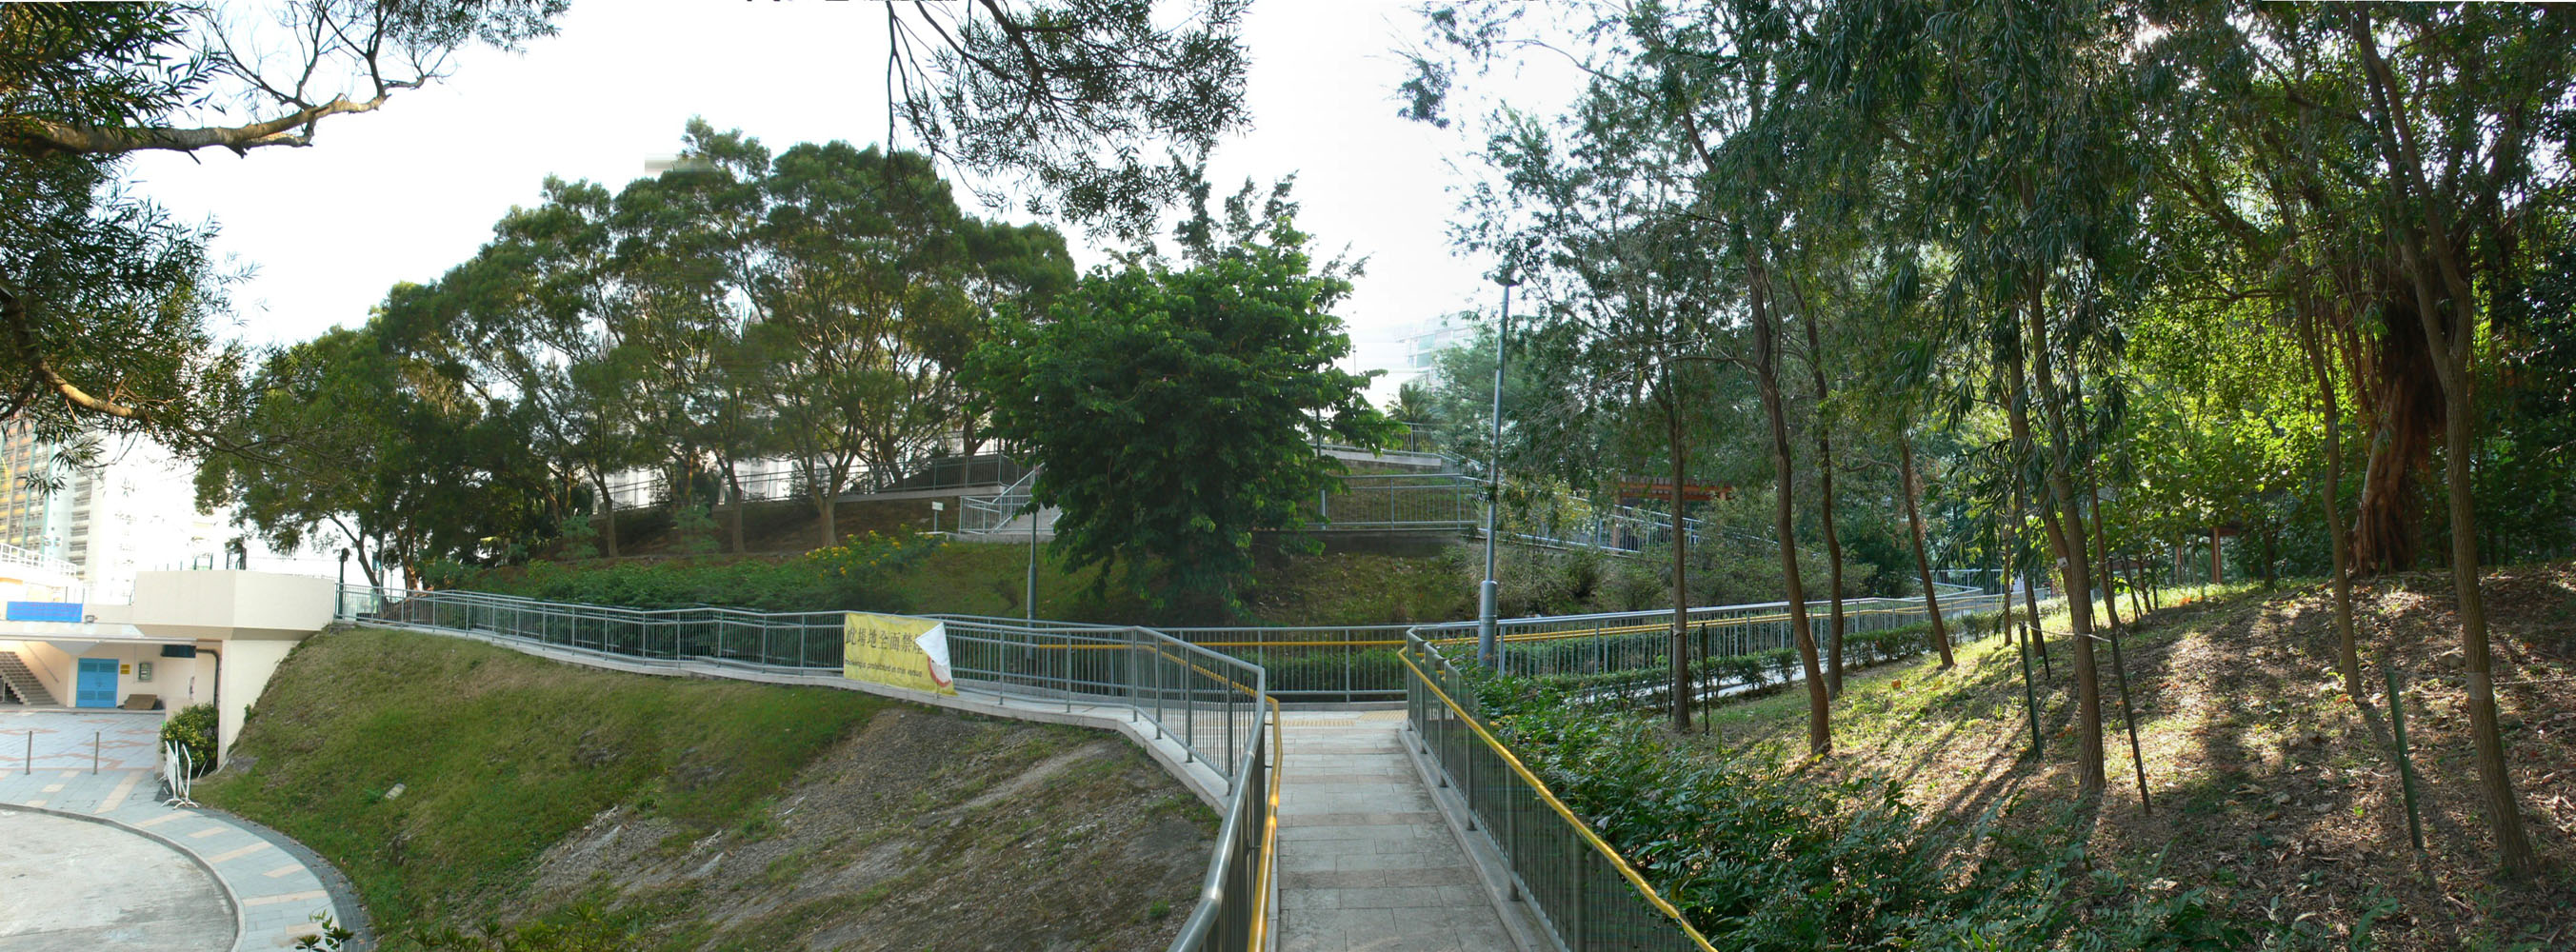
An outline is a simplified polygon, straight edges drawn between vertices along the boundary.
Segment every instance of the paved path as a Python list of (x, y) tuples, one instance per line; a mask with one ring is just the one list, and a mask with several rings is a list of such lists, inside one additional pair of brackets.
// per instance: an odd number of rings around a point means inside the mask
[(1509, 952), (1517, 947), (1474, 869), (1401, 748), (1404, 712), (1289, 712), (1283, 716), (1284, 747), (1279, 839), (1277, 927), (1281, 949), (1293, 952)]
[[(252, 952), (291, 947), (298, 938), (315, 931), (312, 915), (325, 912), (346, 923), (354, 917), (335, 906), (318, 873), (282, 841), (206, 812), (163, 805), (156, 775), (159, 714), (43, 710), (0, 712), (0, 839), (41, 846), (26, 852), (39, 874), (80, 864), (82, 876), (99, 872), (70, 852), (56, 854), (54, 837), (68, 822), (90, 827), (61, 844), (68, 851), (108, 830), (123, 841), (115, 857), (156, 856), (155, 848), (174, 851), (213, 888), (202, 894), (187, 893), (188, 877), (166, 878), (114, 871), (117, 881), (133, 887), (112, 902), (85, 900), (74, 894), (44, 917), (0, 915), (0, 951), (117, 948), (154, 949), (225, 949)], [(213, 901), (224, 929), (212, 945), (187, 932), (154, 933), (137, 944), (61, 944), (45, 935), (83, 929), (112, 931), (118, 918), (134, 908), (160, 908), (153, 891), (193, 909)], [(31, 871), (0, 865), (0, 877)], [(32, 739), (33, 765), (25, 760)], [(18, 906), (14, 888), (8, 906)]]

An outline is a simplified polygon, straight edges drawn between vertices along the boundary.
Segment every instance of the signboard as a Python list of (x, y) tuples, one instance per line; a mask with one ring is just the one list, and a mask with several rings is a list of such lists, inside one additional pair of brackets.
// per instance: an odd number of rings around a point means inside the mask
[(5, 608), (5, 616), (7, 621), (33, 621), (78, 623), (83, 621), (84, 603), (21, 601), (8, 601)]
[(937, 620), (864, 613), (846, 613), (844, 631), (844, 676), (849, 679), (904, 689), (951, 696), (958, 694), (954, 687), (944, 623)]

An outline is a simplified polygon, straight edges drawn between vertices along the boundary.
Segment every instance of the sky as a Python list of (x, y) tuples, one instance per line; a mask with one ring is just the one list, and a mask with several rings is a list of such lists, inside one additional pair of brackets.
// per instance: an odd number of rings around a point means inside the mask
[[(444, 83), (393, 95), (379, 112), (325, 119), (311, 148), (145, 155), (132, 166), (135, 190), (187, 221), (210, 221), (218, 230), (212, 250), (250, 271), (232, 290), (240, 337), (258, 344), (287, 344), (362, 321), (395, 282), (428, 282), (471, 255), (508, 208), (535, 204), (548, 175), (620, 185), (644, 174), (647, 161), (677, 153), (682, 125), (693, 116), (756, 136), (776, 151), (804, 141), (883, 142), (887, 131), (883, 17), (876, 3), (819, 0), (581, 0), (560, 21), (560, 33), (513, 53), (478, 48), (460, 55)], [(1339, 312), (1349, 323), (1356, 369), (1402, 366), (1401, 337), (1439, 314), (1494, 306), (1499, 290), (1483, 278), (1493, 263), (1459, 256), (1445, 239), (1462, 171), (1476, 168), (1465, 133), (1399, 119), (1395, 91), (1407, 67), (1394, 50), (1407, 44), (1419, 18), (1400, 4), (1360, 0), (1264, 0), (1252, 6), (1242, 32), (1252, 60), (1246, 96), (1255, 131), (1220, 146), (1209, 171), (1223, 195), (1248, 176), (1263, 183), (1295, 173), (1302, 229), (1315, 236), (1319, 251), (1366, 258), (1368, 266)], [(1523, 100), (1548, 97), (1549, 83), (1519, 77)], [(1087, 267), (1104, 259), (1075, 233), (1077, 262)]]

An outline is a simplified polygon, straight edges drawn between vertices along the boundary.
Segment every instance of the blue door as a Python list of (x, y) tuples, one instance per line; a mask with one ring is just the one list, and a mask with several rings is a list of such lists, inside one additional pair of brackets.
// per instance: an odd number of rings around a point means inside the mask
[(116, 659), (98, 659), (79, 658), (75, 706), (86, 708), (110, 708), (116, 706), (119, 668)]

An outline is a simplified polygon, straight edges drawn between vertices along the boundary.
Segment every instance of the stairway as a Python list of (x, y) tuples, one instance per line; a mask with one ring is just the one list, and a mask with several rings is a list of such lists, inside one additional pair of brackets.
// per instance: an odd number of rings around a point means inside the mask
[(0, 686), (0, 690), (18, 703), (38, 707), (55, 707), (58, 703), (15, 652), (0, 651)]

